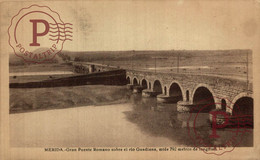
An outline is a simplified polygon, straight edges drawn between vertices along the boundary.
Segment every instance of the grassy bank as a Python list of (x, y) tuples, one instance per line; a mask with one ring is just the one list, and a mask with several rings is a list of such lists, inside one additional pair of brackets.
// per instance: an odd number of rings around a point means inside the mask
[(48, 88), (44, 88), (22, 89), (10, 89), (10, 113), (15, 113), (33, 111), (49, 109), (53, 109), (73, 107), (79, 106), (96, 105), (104, 105), (116, 103), (120, 103), (125, 102), (127, 90), (125, 86), (115, 86), (93, 85), (88, 85), (84, 86), (64, 87)]

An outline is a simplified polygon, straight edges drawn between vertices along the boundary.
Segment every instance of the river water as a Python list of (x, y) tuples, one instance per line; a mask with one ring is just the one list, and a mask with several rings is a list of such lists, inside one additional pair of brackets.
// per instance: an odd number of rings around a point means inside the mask
[[(217, 134), (221, 137), (213, 139), (209, 137), (212, 133), (212, 129), (208, 122), (208, 113), (193, 114), (187, 113), (178, 113), (176, 110), (176, 104), (158, 104), (155, 98), (144, 98), (139, 94), (133, 94), (127, 90), (125, 98), (126, 102), (121, 104), (106, 105), (100, 106), (84, 106), (80, 107), (33, 112), (14, 114), (10, 114), (10, 143), (12, 147), (76, 147), (80, 146), (85, 147), (149, 147), (194, 146), (220, 145), (236, 137), (237, 146), (253, 146), (253, 128), (242, 129), (242, 132), (236, 128), (218, 129)], [(196, 140), (203, 139), (203, 143)]]

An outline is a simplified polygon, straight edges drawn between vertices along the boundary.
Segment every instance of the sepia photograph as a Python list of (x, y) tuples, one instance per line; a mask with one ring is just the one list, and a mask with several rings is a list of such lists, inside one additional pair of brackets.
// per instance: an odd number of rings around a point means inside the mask
[(1, 2), (1, 93), (1, 137), (1, 156), (5, 159), (132, 159), (186, 159), (260, 159), (258, 141), (259, 125), (257, 103), (259, 84), (258, 65), (260, 2), (256, 0), (242, 1), (179, 0), (167, 1), (41, 1)]

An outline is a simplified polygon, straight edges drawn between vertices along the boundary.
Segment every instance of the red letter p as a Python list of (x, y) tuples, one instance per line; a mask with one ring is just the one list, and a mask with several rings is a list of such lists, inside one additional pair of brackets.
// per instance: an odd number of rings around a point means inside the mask
[[(37, 42), (37, 38), (38, 36), (42, 36), (46, 35), (49, 31), (49, 25), (47, 21), (40, 19), (33, 19), (35, 20), (31, 20), (29, 21), (33, 23), (33, 43), (30, 43), (30, 46), (40, 46), (39, 42), (38, 44)], [(45, 26), (45, 31), (41, 33), (38, 33), (37, 30), (37, 23), (43, 23)]]
[[(211, 111), (210, 113), (212, 116), (212, 135), (211, 133), (210, 138), (219, 138), (219, 134), (218, 136), (216, 130), (218, 128), (223, 128), (227, 125), (229, 120), (228, 118), (229, 118), (228, 114), (225, 113), (227, 112), (219, 111)], [(223, 124), (217, 124), (217, 115), (223, 115), (225, 120)]]

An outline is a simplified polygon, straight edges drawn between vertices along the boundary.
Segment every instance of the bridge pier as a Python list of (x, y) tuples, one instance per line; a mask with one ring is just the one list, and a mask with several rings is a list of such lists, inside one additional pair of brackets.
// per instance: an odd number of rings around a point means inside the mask
[(169, 103), (171, 101), (171, 97), (167, 95), (163, 94), (159, 94), (158, 96), (157, 94), (157, 102), (160, 103)]
[(157, 102), (162, 103), (176, 103), (180, 100), (181, 96), (169, 96), (164, 94), (160, 94), (158, 95), (157, 96)]
[(191, 110), (194, 106), (195, 105), (188, 101), (180, 101), (178, 102), (177, 103), (177, 111), (180, 112), (190, 112)]
[(133, 93), (141, 93), (143, 89), (143, 87), (138, 85), (134, 85), (133, 88)]
[(142, 92), (142, 96), (145, 97), (156, 97), (159, 93), (151, 90), (149, 89), (144, 89)]
[(132, 90), (134, 85), (132, 84), (127, 84), (127, 89), (128, 89)]

